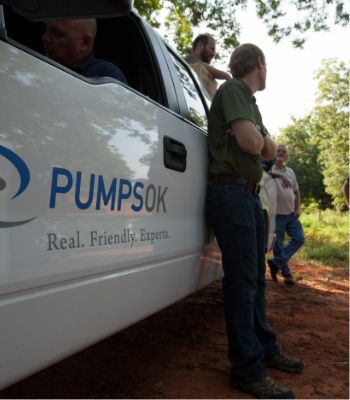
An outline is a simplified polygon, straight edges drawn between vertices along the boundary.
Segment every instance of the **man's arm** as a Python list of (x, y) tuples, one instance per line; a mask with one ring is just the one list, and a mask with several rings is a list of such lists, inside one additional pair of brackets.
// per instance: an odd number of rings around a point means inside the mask
[(270, 171), (269, 173), (272, 178), (278, 178), (282, 180), (282, 186), (285, 188), (290, 188), (292, 187), (292, 183), (287, 177), (282, 174), (277, 173), (273, 172)]
[(209, 64), (205, 63), (203, 63), (208, 72), (211, 74), (214, 79), (225, 80), (232, 79), (231, 75), (214, 67)]
[(262, 150), (261, 153), (262, 158), (266, 160), (270, 161), (274, 159), (276, 155), (276, 145), (275, 143), (267, 133), (264, 138), (264, 145)]
[(300, 204), (300, 192), (301, 191), (297, 190), (294, 192), (295, 196), (295, 206), (294, 217), (299, 218), (300, 214), (300, 208), (299, 210)]
[(248, 154), (253, 155), (260, 154), (264, 145), (264, 139), (261, 134), (256, 128), (254, 124), (250, 121), (245, 119), (238, 119), (231, 122), (231, 129), (230, 134), (236, 138), (238, 144), (242, 150)]
[(257, 130), (255, 126), (251, 121), (243, 119), (238, 119), (231, 122), (231, 129), (230, 133), (236, 138), (238, 144), (242, 150), (248, 154), (254, 155), (261, 154), (263, 158), (269, 160), (273, 160), (275, 156), (276, 150), (276, 145), (269, 135), (263, 137), (261, 133)]

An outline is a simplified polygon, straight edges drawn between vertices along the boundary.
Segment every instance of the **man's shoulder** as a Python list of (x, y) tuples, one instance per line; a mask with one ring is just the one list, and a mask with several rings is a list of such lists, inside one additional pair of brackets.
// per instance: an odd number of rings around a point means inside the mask
[(295, 174), (294, 170), (290, 167), (286, 166), (286, 168), (287, 172), (288, 172), (293, 175), (295, 176)]
[(121, 72), (121, 69), (119, 67), (112, 63), (108, 61), (102, 60), (100, 60), (101, 66), (102, 67), (107, 70), (114, 70), (120, 72)]
[(188, 55), (184, 57), (185, 61), (189, 64), (193, 64), (196, 63), (201, 62), (200, 58), (198, 57), (199, 56), (193, 53), (192, 53), (188, 54)]
[(100, 72), (101, 74), (103, 73), (108, 75), (103, 75), (106, 76), (115, 77), (120, 80), (122, 80), (121, 78), (122, 76), (124, 81), (125, 79), (124, 75), (121, 70), (121, 69), (114, 64), (108, 61), (102, 59), (98, 59), (96, 58), (95, 66), (96, 70)]
[(225, 81), (220, 87), (221, 88), (239, 88), (241, 89), (240, 81), (235, 78), (233, 78)]
[(94, 56), (90, 56), (86, 63), (85, 62), (84, 68), (82, 71), (83, 75), (90, 77), (111, 77), (126, 83), (126, 79), (123, 73), (120, 68), (119, 68), (114, 64), (110, 62), (103, 59), (98, 58)]
[(245, 89), (240, 80), (233, 78), (226, 81), (219, 87), (218, 92), (222, 94), (229, 93), (232, 95), (246, 96), (246, 92)]
[(249, 104), (249, 97), (242, 86), (239, 80), (234, 78), (224, 82), (218, 89), (215, 96), (216, 100), (218, 104), (230, 107), (234, 104), (238, 105)]

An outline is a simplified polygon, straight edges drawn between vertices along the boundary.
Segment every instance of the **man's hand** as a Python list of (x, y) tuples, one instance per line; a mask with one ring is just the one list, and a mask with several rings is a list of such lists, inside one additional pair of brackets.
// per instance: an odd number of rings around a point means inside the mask
[(292, 187), (292, 183), (288, 178), (283, 175), (280, 175), (281, 181), (282, 179), (282, 184), (283, 188), (290, 188)]
[(282, 187), (285, 188), (291, 188), (292, 186), (292, 182), (286, 177), (282, 174), (273, 172), (270, 172), (271, 177), (277, 179), (281, 179), (282, 183)]
[(297, 210), (295, 212), (294, 210), (294, 214), (293, 212), (294, 217), (298, 219), (300, 216), (300, 212), (301, 211)]

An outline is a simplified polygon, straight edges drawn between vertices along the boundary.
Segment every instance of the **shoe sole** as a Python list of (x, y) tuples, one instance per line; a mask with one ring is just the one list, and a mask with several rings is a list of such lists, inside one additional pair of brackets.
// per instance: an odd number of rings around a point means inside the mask
[(281, 367), (273, 365), (269, 365), (268, 363), (264, 363), (265, 367), (270, 368), (272, 368), (283, 372), (292, 373), (299, 373), (303, 371), (304, 367), (304, 365), (297, 367), (291, 368), (285, 367)]
[(259, 393), (253, 390), (250, 390), (240, 386), (241, 385), (237, 384), (232, 383), (232, 387), (236, 389), (245, 393), (247, 393), (259, 399), (268, 399), (266, 398), (273, 399), (295, 399), (295, 396), (292, 390), (286, 391), (287, 392), (282, 392), (277, 395), (273, 396), (269, 395), (269, 396), (261, 394), (259, 396)]

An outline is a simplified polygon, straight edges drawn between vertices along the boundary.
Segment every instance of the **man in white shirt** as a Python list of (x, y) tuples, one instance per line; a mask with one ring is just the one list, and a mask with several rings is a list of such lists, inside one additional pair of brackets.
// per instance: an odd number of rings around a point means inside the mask
[[(300, 212), (299, 208), (300, 204), (300, 193), (296, 177), (294, 171), (285, 165), (288, 158), (288, 151), (286, 145), (280, 143), (277, 148), (276, 160), (270, 171), (270, 175), (275, 179), (277, 186), (276, 238), (276, 242), (273, 250), (274, 258), (268, 261), (272, 279), (276, 282), (278, 281), (277, 275), (279, 271), (284, 278), (284, 282), (289, 285), (293, 285), (294, 281), (288, 263), (290, 259), (299, 249), (304, 244), (305, 238), (302, 226), (299, 220)], [(286, 232), (291, 239), (285, 246), (284, 241)]]

